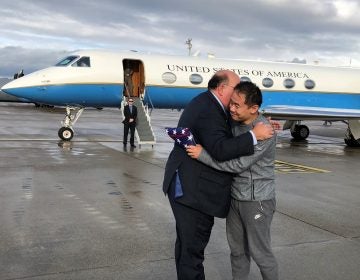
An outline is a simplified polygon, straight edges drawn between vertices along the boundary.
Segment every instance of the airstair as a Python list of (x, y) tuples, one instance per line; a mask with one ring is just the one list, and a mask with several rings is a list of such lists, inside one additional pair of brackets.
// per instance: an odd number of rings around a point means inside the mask
[[(139, 146), (143, 145), (144, 144), (154, 145), (156, 143), (156, 139), (150, 122), (150, 116), (148, 110), (148, 109), (143, 103), (141, 99), (142, 98), (135, 97), (131, 97), (134, 101), (134, 105), (137, 107), (138, 111), (137, 122), (135, 134), (136, 139)], [(123, 111), (125, 104), (126, 106), (126, 102), (127, 101), (123, 100), (121, 106), (121, 110), (124, 117)]]

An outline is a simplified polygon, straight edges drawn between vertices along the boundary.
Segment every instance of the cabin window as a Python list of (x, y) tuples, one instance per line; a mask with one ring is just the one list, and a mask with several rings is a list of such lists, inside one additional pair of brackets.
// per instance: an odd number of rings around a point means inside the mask
[(274, 83), (272, 79), (270, 78), (264, 78), (262, 81), (262, 85), (267, 88), (268, 88), (272, 87)]
[(295, 81), (292, 79), (285, 79), (283, 83), (284, 87), (289, 89), (294, 87), (295, 85)]
[(242, 76), (241, 78), (240, 76), (240, 82), (251, 82), (251, 79), (250, 78), (246, 76)]
[(162, 79), (165, 83), (170, 84), (174, 83), (175, 82), (177, 78), (176, 75), (170, 72), (166, 72), (162, 74)]
[(90, 67), (90, 58), (88, 57), (84, 57), (86, 56), (82, 57), (74, 63), (71, 65), (74, 67)]
[(309, 79), (307, 79), (304, 83), (306, 89), (313, 89), (315, 86), (315, 82), (313, 80)]
[(80, 57), (78, 56), (69, 56), (63, 59), (54, 66), (67, 66)]
[(203, 79), (201, 75), (197, 74), (191, 74), (189, 78), (189, 81), (193, 84), (197, 85), (202, 83), (203, 81)]

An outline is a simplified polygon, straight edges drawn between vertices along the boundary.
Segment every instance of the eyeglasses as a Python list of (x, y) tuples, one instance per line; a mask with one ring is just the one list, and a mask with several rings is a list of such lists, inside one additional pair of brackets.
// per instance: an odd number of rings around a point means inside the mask
[(129, 100), (128, 102), (133, 102), (133, 100)]

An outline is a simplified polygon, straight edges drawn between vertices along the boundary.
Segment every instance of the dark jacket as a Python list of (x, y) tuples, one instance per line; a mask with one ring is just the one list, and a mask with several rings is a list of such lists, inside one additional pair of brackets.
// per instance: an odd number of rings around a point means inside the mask
[[(177, 201), (209, 215), (222, 218), (226, 216), (228, 212), (230, 203), (230, 188), (233, 175), (229, 173), (218, 171), (199, 162), (189, 157), (184, 149), (175, 144), (173, 149), (169, 156), (165, 169), (163, 188), (164, 193), (167, 194), (169, 189), (170, 184), (177, 170), (178, 170), (184, 196), (177, 198)], [(228, 121), (228, 116), (211, 92), (207, 91), (197, 96), (187, 105), (180, 118), (178, 126), (190, 128), (194, 136), (196, 143), (200, 144), (209, 152), (211, 156), (220, 161), (228, 160), (239, 156), (252, 154), (254, 150), (252, 137), (249, 132), (234, 138)]]
[(135, 120), (134, 121), (133, 123), (130, 123), (134, 125), (136, 125), (137, 117), (137, 107), (134, 105), (132, 105), (132, 112), (130, 113), (129, 105), (126, 105), (124, 108), (124, 113), (125, 119), (123, 121), (124, 124), (131, 124), (129, 123), (129, 121), (131, 118)]

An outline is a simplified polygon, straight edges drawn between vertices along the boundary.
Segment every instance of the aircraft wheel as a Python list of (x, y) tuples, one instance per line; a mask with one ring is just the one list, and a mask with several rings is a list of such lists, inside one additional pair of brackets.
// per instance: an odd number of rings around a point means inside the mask
[(308, 127), (305, 125), (295, 125), (295, 127), (293, 131), (291, 131), (291, 134), (294, 139), (299, 140), (304, 140), (308, 137), (310, 132)]
[(305, 125), (299, 125), (298, 131), (299, 129), (299, 134), (302, 140), (306, 139), (309, 135), (310, 132), (308, 127)]
[(61, 127), (58, 132), (58, 135), (61, 139), (65, 141), (69, 141), (73, 138), (74, 132), (70, 127)]

